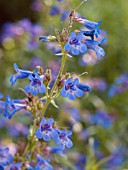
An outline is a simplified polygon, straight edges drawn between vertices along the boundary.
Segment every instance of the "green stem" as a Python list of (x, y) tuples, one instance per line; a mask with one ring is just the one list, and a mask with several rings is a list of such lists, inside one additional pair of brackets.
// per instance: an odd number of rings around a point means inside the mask
[[(42, 114), (42, 118), (43, 117), (49, 104), (53, 98), (52, 99), (53, 95), (53, 94), (57, 86), (58, 81), (59, 79), (62, 75), (66, 60), (67, 56), (67, 53), (65, 53), (64, 47), (62, 44), (62, 52), (63, 54), (61, 66), (56, 80), (52, 88), (49, 96), (47, 96), (46, 102), (43, 108)], [(35, 140), (35, 133), (38, 127), (37, 128), (36, 122), (34, 119), (34, 123), (32, 128), (32, 132), (31, 139), (29, 139), (29, 141), (24, 151), (23, 155), (23, 159), (24, 161), (29, 150), (31, 150), (31, 148), (33, 145), (35, 141), (34, 138)]]

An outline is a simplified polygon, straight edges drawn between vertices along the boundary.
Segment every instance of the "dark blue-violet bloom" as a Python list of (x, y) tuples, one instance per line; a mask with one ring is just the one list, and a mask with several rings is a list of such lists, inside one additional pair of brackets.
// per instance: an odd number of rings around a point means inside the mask
[(41, 76), (38, 75), (38, 69), (34, 69), (36, 70), (31, 74), (30, 74), (28, 78), (29, 78), (30, 82), (30, 84), (29, 84), (25, 87), (25, 91), (28, 93), (32, 94), (33, 95), (37, 95), (35, 94), (41, 93), (41, 94), (45, 93), (46, 89), (45, 85), (43, 84), (44, 76), (43, 75)]
[(51, 118), (50, 117), (47, 121), (45, 118), (43, 118), (40, 123), (40, 127), (36, 132), (36, 136), (38, 139), (42, 139), (42, 138), (46, 141), (50, 141), (51, 138), (57, 138), (58, 137), (58, 133), (57, 132), (52, 126), (54, 122), (55, 121)]
[(63, 97), (67, 97), (71, 100), (75, 100), (77, 95), (77, 97), (81, 97), (86, 93), (84, 92), (89, 92), (91, 90), (90, 87), (79, 82), (79, 79), (77, 78), (73, 80), (74, 79), (70, 78), (68, 79), (64, 82), (64, 86), (61, 90), (60, 92)]
[(83, 31), (82, 31), (85, 36), (87, 36), (91, 37), (92, 40), (94, 40), (94, 36), (96, 36), (97, 39), (98, 37), (98, 36), (100, 33), (100, 29), (97, 29), (97, 30)]
[(64, 47), (66, 51), (70, 51), (71, 54), (76, 55), (82, 54), (86, 52), (87, 51), (87, 47), (85, 43), (83, 42), (84, 36), (82, 32), (81, 31), (78, 35), (74, 32), (72, 32), (68, 39), (68, 41), (65, 45)]
[(99, 44), (103, 44), (105, 41), (105, 39), (104, 39), (100, 41), (96, 41), (88, 39), (87, 40), (86, 38), (85, 43), (88, 49), (91, 49), (95, 51), (97, 56), (98, 56), (98, 59), (100, 59), (101, 55), (104, 56), (105, 54), (105, 53), (104, 49), (98, 46)]
[(40, 36), (39, 39), (39, 41), (46, 42), (48, 42), (49, 41), (48, 36)]
[(14, 69), (15, 69), (17, 73), (13, 75), (10, 79), (10, 81), (13, 87), (17, 79), (22, 79), (27, 78), (31, 73), (32, 75), (32, 72), (27, 70), (23, 70), (19, 69), (17, 64), (15, 62), (14, 65)]
[(100, 126), (105, 129), (111, 128), (113, 124), (113, 118), (109, 115), (108, 114), (108, 113), (103, 110), (98, 110), (95, 114), (91, 116), (90, 121), (95, 124)]
[(13, 157), (9, 154), (9, 148), (3, 148), (5, 149), (0, 148), (0, 165), (5, 166), (13, 161)]
[(53, 170), (53, 168), (49, 163), (50, 161), (49, 160), (45, 160), (44, 158), (39, 155), (37, 155), (37, 161), (38, 161), (36, 166), (35, 166), (34, 170)]
[(17, 112), (22, 109), (26, 109), (27, 105), (25, 103), (19, 102), (19, 99), (18, 102), (14, 102), (10, 97), (11, 96), (7, 95), (6, 98), (4, 112), (4, 117), (8, 117), (8, 119), (11, 119), (13, 115)]
[(60, 10), (58, 6), (51, 6), (50, 11), (51, 12), (49, 13), (52, 17), (53, 16), (60, 14)]
[(73, 135), (72, 134), (72, 133), (71, 129), (70, 131), (65, 130), (67, 129), (61, 130), (57, 129), (58, 133), (58, 137), (56, 138), (55, 139), (56, 144), (58, 145), (60, 149), (64, 150), (65, 148), (65, 147), (70, 148), (74, 145), (73, 144), (71, 140), (70, 141), (69, 136)]

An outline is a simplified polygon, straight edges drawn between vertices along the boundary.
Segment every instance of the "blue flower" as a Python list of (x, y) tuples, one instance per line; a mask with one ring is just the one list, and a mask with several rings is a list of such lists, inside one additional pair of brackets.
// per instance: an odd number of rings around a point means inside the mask
[(57, 128), (58, 134), (58, 138), (55, 138), (56, 144), (60, 146), (58, 147), (63, 150), (64, 150), (66, 145), (67, 148), (71, 148), (73, 145), (72, 141), (70, 140), (68, 136), (72, 135), (72, 131), (66, 131), (66, 129), (62, 130), (58, 130)]
[(9, 148), (3, 148), (5, 149), (0, 148), (0, 165), (5, 166), (13, 161), (13, 157), (9, 154)]
[(11, 163), (9, 167), (10, 169), (11, 170), (21, 170), (22, 163), (18, 162), (19, 163)]
[(88, 49), (91, 49), (95, 51), (97, 56), (98, 56), (98, 58), (99, 60), (101, 55), (104, 56), (105, 54), (105, 50), (104, 52), (103, 48), (102, 48), (97, 45), (104, 43), (105, 41), (105, 39), (104, 39), (100, 41), (96, 41), (88, 39), (85, 40), (85, 44), (86, 44)]
[(39, 41), (46, 42), (48, 42), (49, 41), (48, 36), (40, 36), (39, 39)]
[(53, 170), (53, 168), (49, 163), (48, 164), (49, 160), (46, 160), (39, 155), (37, 155), (37, 160), (38, 162), (34, 169), (35, 170)]
[(52, 127), (54, 120), (51, 118), (50, 117), (47, 121), (45, 118), (43, 118), (40, 123), (40, 127), (36, 132), (36, 136), (38, 139), (42, 139), (42, 138), (46, 141), (50, 141), (51, 138), (56, 138), (58, 135), (57, 131)]
[(75, 32), (72, 32), (68, 39), (68, 42), (66, 43), (64, 47), (66, 51), (70, 51), (72, 53), (70, 54), (76, 55), (80, 55), (78, 54), (85, 53), (87, 51), (87, 47), (83, 41), (84, 36), (82, 32), (80, 32), (77, 36)]
[(64, 82), (64, 86), (61, 90), (61, 92), (60, 92), (63, 97), (67, 97), (71, 100), (75, 100), (77, 95), (77, 97), (81, 97), (86, 93), (84, 92), (89, 92), (91, 90), (90, 87), (79, 82), (79, 79), (77, 78), (73, 80), (74, 79), (70, 78), (68, 79)]
[(38, 69), (34, 69), (36, 70), (31, 74), (28, 76), (30, 77), (28, 77), (31, 82), (30, 83), (30, 84), (25, 87), (25, 91), (28, 93), (31, 93), (33, 95), (37, 95), (35, 94), (41, 93), (41, 94), (45, 93), (46, 89), (46, 88), (43, 83), (43, 79), (44, 79), (43, 75), (41, 76), (38, 75)]
[(101, 20), (100, 22), (95, 22), (85, 19), (79, 18), (75, 17), (77, 18), (74, 18), (74, 22), (78, 22), (84, 25), (87, 29), (92, 30), (96, 30), (96, 32), (100, 32), (100, 29), (98, 28), (101, 24)]
[(100, 33), (100, 29), (96, 29), (98, 30), (85, 31), (82, 31), (85, 36), (90, 36), (93, 41), (94, 39), (94, 35), (95, 35), (97, 39), (98, 37), (98, 36)]
[(60, 14), (60, 10), (58, 6), (51, 6), (50, 11), (50, 15), (53, 16)]
[(8, 117), (10, 120), (14, 114), (18, 111), (22, 109), (26, 109), (26, 106), (28, 105), (20, 103), (19, 104), (19, 99), (17, 103), (15, 99), (15, 102), (11, 99), (9, 95), (6, 96), (5, 106), (4, 113), (4, 117)]
[(32, 72), (27, 70), (23, 70), (19, 69), (16, 63), (14, 63), (14, 69), (15, 69), (17, 73), (13, 75), (10, 79), (10, 81), (13, 87), (17, 79), (22, 79), (27, 78), (31, 73), (32, 75)]

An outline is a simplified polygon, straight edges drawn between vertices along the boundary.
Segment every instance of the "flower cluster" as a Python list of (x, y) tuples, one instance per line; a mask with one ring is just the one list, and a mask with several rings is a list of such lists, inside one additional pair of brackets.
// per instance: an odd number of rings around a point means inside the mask
[(51, 118), (50, 117), (47, 121), (45, 118), (43, 118), (40, 123), (40, 127), (36, 132), (36, 137), (39, 139), (43, 139), (45, 141), (50, 141), (51, 138), (53, 138), (58, 146), (59, 146), (59, 148), (63, 150), (65, 147), (66, 146), (67, 148), (71, 148), (73, 145), (72, 141), (67, 137), (69, 136), (73, 133), (71, 131), (67, 132), (66, 129), (62, 130), (57, 129), (53, 127), (53, 122), (55, 121)]

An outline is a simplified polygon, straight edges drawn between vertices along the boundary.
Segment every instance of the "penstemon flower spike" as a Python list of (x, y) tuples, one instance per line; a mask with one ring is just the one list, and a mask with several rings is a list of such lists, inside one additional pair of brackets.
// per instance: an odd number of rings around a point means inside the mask
[[(87, 0), (83, 0), (80, 4), (76, 9), (71, 11), (69, 15), (69, 21), (66, 27), (61, 30), (55, 27), (55, 35), (41, 36), (39, 37), (39, 41), (46, 43), (48, 43), (51, 41), (58, 43), (61, 48), (61, 52), (55, 55), (62, 55), (61, 61), (61, 65), (57, 76), (52, 86), (51, 87), (52, 76), (52, 72), (49, 68), (45, 71), (42, 67), (38, 66), (32, 71), (19, 69), (17, 63), (14, 64), (14, 68), (16, 73), (9, 79), (13, 87), (18, 79), (29, 79), (29, 84), (23, 89), (19, 88), (28, 98), (22, 99), (12, 100), (9, 95), (6, 97), (6, 101), (0, 101), (0, 114), (11, 119), (15, 113), (23, 109), (30, 112), (33, 117), (33, 124), (30, 129), (28, 137), (28, 142), (23, 153), (19, 156), (15, 155), (13, 159), (8, 153), (8, 149), (6, 148), (0, 150), (0, 166), (7, 166), (11, 169), (24, 169), (33, 170), (42, 169), (51, 170), (54, 168), (49, 164), (49, 160), (43, 158), (43, 153), (39, 152), (35, 152), (39, 150), (38, 145), (44, 144), (48, 145), (50, 140), (50, 142), (54, 141), (57, 146), (56, 148), (50, 148), (49, 149), (47, 145), (44, 150), (50, 151), (54, 153), (58, 153), (63, 152), (66, 148), (70, 148), (74, 145), (70, 137), (72, 134), (72, 130), (68, 131), (65, 129), (60, 130), (59, 126), (54, 126), (54, 119), (46, 117), (48, 107), (50, 103), (57, 108), (58, 108), (54, 100), (61, 94), (61, 96), (68, 99), (73, 101), (85, 95), (86, 93), (91, 91), (91, 88), (87, 85), (79, 81), (79, 78), (75, 78), (68, 73), (64, 72), (66, 62), (68, 57), (74, 57), (86, 53), (90, 49), (95, 51), (98, 58), (105, 55), (104, 51), (101, 47), (97, 46), (101, 44), (106, 40), (97, 41), (94, 39), (99, 37), (100, 31), (99, 27), (102, 22), (93, 22), (76, 16), (76, 10)], [(71, 28), (73, 29), (73, 24), (74, 22), (82, 24), (89, 30), (86, 31), (74, 30), (71, 33)], [(79, 77), (88, 72), (84, 72), (77, 77)], [(5, 157), (1, 162), (1, 155)], [(32, 160), (33, 154), (35, 159)], [(0, 94), (0, 98), (2, 98), (2, 94)]]

